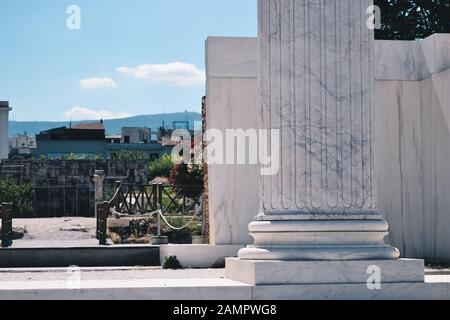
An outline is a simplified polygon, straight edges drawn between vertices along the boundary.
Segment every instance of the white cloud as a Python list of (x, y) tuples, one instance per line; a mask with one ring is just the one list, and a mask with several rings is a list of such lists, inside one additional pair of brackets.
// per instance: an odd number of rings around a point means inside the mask
[(205, 71), (198, 68), (195, 65), (181, 62), (172, 62), (174, 63), (162, 64), (147, 64), (138, 66), (134, 68), (130, 67), (120, 67), (116, 69), (118, 72), (131, 75), (138, 79), (147, 80), (154, 82), (159, 82), (176, 86), (195, 86), (204, 84), (206, 80)]
[(126, 118), (132, 116), (131, 114), (124, 112), (113, 112), (105, 110), (94, 110), (79, 106), (75, 106), (64, 114), (67, 120), (71, 119), (75, 121), (80, 120), (90, 120), (111, 119)]
[(113, 79), (106, 77), (101, 78), (99, 77), (93, 77), (95, 78), (84, 79), (80, 81), (80, 84), (81, 88), (86, 89), (109, 88), (116, 88), (117, 86)]

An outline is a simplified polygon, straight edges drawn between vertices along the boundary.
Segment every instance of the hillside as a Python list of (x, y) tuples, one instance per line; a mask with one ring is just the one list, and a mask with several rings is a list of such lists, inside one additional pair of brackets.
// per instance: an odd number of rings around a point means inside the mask
[[(144, 115), (121, 119), (105, 120), (104, 122), (107, 134), (120, 134), (122, 127), (147, 127), (156, 130), (161, 126), (164, 121), (166, 127), (171, 128), (174, 121), (189, 121), (190, 125), (190, 128), (194, 128), (194, 121), (201, 121), (201, 114), (194, 112), (183, 112), (181, 113), (174, 113), (151, 115)], [(26, 133), (30, 135), (34, 135), (46, 130), (64, 126), (69, 127), (70, 123), (68, 121), (60, 122), (46, 122), (38, 121), (34, 122), (10, 121), (9, 133), (10, 137), (20, 133)], [(72, 121), (73, 125), (80, 123), (93, 122), (96, 121)]]

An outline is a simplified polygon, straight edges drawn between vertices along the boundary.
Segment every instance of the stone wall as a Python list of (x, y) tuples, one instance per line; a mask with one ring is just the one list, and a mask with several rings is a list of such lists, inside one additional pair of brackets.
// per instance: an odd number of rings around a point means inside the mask
[(105, 196), (112, 195), (115, 181), (119, 181), (131, 183), (147, 183), (147, 161), (84, 160), (68, 161), (59, 160), (51, 161), (41, 161), (37, 160), (25, 161), (8, 160), (0, 163), (0, 177), (12, 177), (18, 181), (32, 181), (35, 186), (33, 198), (34, 213), (35, 217), (52, 217), (79, 216), (90, 217), (94, 216), (94, 186), (92, 180), (95, 170), (104, 170), (106, 176), (104, 183)]

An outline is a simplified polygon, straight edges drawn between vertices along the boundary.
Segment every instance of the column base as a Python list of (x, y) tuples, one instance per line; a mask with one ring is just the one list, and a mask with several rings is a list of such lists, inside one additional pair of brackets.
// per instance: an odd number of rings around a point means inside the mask
[(274, 216), (266, 216), (262, 219), (250, 223), (249, 228), (250, 235), (254, 238), (254, 244), (239, 251), (239, 258), (245, 260), (273, 260), (296, 261), (315, 260), (319, 261), (362, 260), (394, 260), (400, 257), (400, 251), (384, 242), (389, 233), (389, 224), (381, 217), (369, 219), (336, 219), (334, 215), (328, 219), (314, 220), (309, 218), (303, 219), (299, 216), (297, 220), (289, 219), (284, 216)]
[(259, 247), (249, 246), (239, 251), (239, 258), (245, 260), (271, 260), (294, 261), (306, 261), (310, 260), (323, 261), (361, 260), (391, 260), (400, 258), (400, 253), (398, 249), (386, 245), (384, 246), (335, 246), (285, 247), (278, 246), (276, 247)]
[(226, 278), (254, 285), (292, 285), (315, 284), (365, 284), (373, 282), (371, 277), (375, 272), (379, 271), (379, 279), (381, 283), (424, 283), (424, 260), (418, 260), (401, 259), (397, 260), (376, 260), (354, 261), (279, 261), (275, 260), (269, 261), (245, 260), (234, 258), (228, 258), (226, 261)]

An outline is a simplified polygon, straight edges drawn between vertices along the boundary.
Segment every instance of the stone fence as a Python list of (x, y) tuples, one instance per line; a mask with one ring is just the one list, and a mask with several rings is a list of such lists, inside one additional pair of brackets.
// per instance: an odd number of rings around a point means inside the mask
[(33, 200), (34, 217), (57, 217), (74, 216), (93, 217), (95, 212), (94, 199), (94, 186), (92, 178), (96, 170), (103, 170), (105, 174), (104, 186), (106, 195), (114, 190), (114, 183), (118, 181), (130, 183), (143, 184), (148, 183), (147, 172), (147, 161), (96, 160), (66, 160), (44, 161), (37, 160), (25, 161), (3, 161), (0, 165), (0, 178), (11, 177), (18, 181), (31, 181), (34, 185)]

